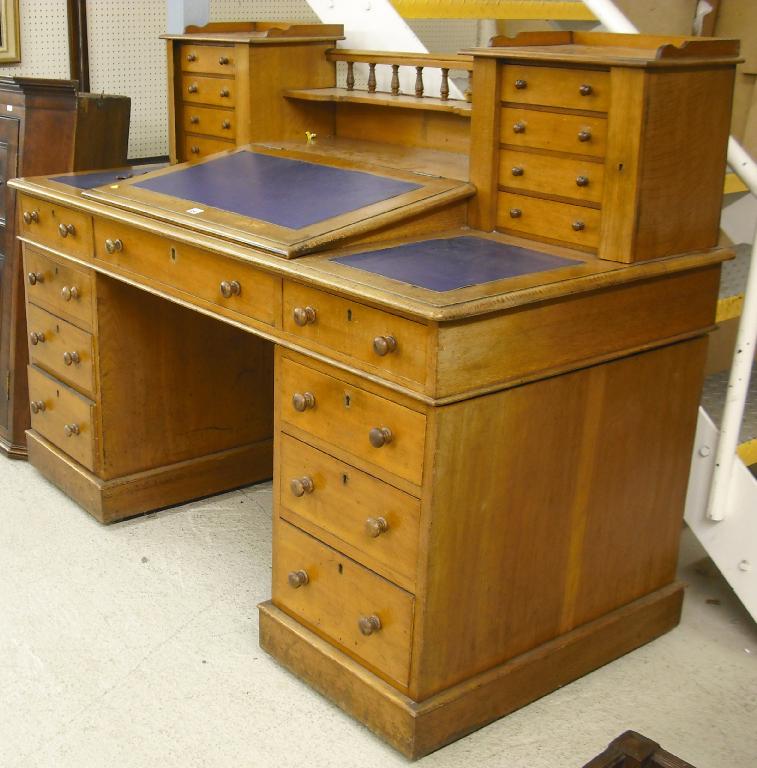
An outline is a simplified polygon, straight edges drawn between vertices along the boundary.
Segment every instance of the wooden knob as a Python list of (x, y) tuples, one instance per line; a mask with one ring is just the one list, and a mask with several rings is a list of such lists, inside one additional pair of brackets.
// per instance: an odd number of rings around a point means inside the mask
[(522, 215), (522, 210), (518, 208), (510, 208), (509, 213), (510, 217), (516, 219), (516, 218), (520, 218)]
[(67, 302), (78, 299), (79, 297), (79, 292), (77, 286), (64, 286), (61, 290), (61, 297)]
[(106, 251), (110, 254), (117, 252), (123, 251), (123, 243), (121, 239), (117, 238), (115, 239), (105, 239), (105, 245)]
[(572, 222), (572, 226), (573, 230), (578, 232), (584, 230), (585, 228), (585, 224), (584, 222), (580, 220), (575, 220), (577, 221)]
[(194, 115), (189, 117), (190, 124), (195, 124), (193, 125), (199, 124), (200, 121), (198, 116)]
[(73, 224), (69, 224), (61, 223), (58, 228), (59, 233), (61, 237), (67, 237), (70, 233), (71, 235), (75, 234), (75, 227)]
[(576, 179), (576, 185), (579, 187), (585, 187), (589, 185), (589, 179), (587, 176), (579, 175)]
[(309, 583), (309, 577), (306, 571), (302, 570), (296, 570), (298, 571), (293, 571), (288, 574), (288, 583), (292, 588), (296, 589), (306, 585)]
[(30, 407), (33, 414), (37, 414), (46, 410), (46, 406), (44, 401), (40, 400), (35, 400), (30, 402)]
[(517, 121), (513, 126), (513, 133), (520, 134), (525, 133), (526, 129), (526, 124), (522, 121)]
[(514, 166), (511, 170), (511, 174), (515, 177), (519, 177), (524, 175), (524, 170), (522, 167), (518, 166)]
[(66, 366), (70, 366), (73, 364), (79, 364), (81, 360), (79, 353), (75, 351), (71, 352), (67, 351), (63, 353), (63, 361)]
[(196, 61), (198, 56), (194, 53), (188, 53), (186, 57), (187, 61), (192, 62)]
[(292, 404), (296, 411), (303, 412), (315, 406), (315, 398), (313, 394), (309, 392), (302, 393), (295, 393), (292, 398)]
[(35, 285), (39, 283), (44, 283), (44, 274), (40, 272), (29, 272), (28, 275), (28, 281), (31, 286)]
[(386, 336), (378, 336), (373, 339), (373, 348), (376, 354), (380, 356), (384, 356), (395, 351), (397, 347), (397, 341), (393, 336), (390, 335)]
[(64, 432), (67, 437), (69, 437), (80, 434), (80, 429), (77, 423), (74, 423), (64, 425)]
[(191, 93), (195, 93), (198, 91), (198, 87), (196, 83), (193, 83), (188, 86), (188, 92)]
[(582, 84), (579, 88), (580, 95), (584, 96), (588, 96), (593, 93), (593, 89), (591, 85), (587, 84)]
[(226, 88), (222, 88), (219, 93), (220, 97), (229, 97), (230, 95), (230, 91)]
[(223, 120), (221, 126), (221, 128), (225, 130), (229, 130), (231, 127), (231, 122), (228, 120)]
[(527, 81), (523, 79), (516, 79), (514, 83), (516, 89), (522, 90), (527, 88)]
[(23, 214), (23, 218), (24, 222), (28, 225), (33, 222), (38, 223), (39, 221), (39, 214), (37, 210), (33, 210), (31, 211), (25, 211)]
[(295, 497), (301, 497), (307, 493), (312, 493), (314, 489), (314, 484), (311, 478), (307, 476), (304, 476), (299, 478), (295, 478), (290, 481), (290, 490)]
[(370, 516), (365, 523), (366, 532), (370, 537), (375, 538), (379, 537), (381, 534), (386, 532), (389, 528), (388, 524), (385, 518), (381, 517), (375, 518)]
[(304, 307), (295, 307), (293, 311), (293, 316), (295, 323), (299, 326), (305, 326), (314, 323), (316, 320), (316, 310), (310, 306)]
[(375, 427), (370, 429), (369, 434), (369, 441), (374, 448), (380, 448), (387, 444), (392, 442), (393, 436), (391, 430), (386, 427)]
[(358, 621), (358, 626), (362, 635), (369, 636), (378, 631), (382, 628), (381, 622), (378, 616), (374, 614), (369, 616), (361, 616)]
[(46, 339), (44, 332), (34, 332), (34, 331), (30, 333), (30, 341), (32, 345), (36, 345), (40, 343), (44, 343)]
[(192, 145), (190, 149), (191, 153), (195, 154), (199, 154), (200, 150), (200, 149), (198, 145)]
[(237, 296), (241, 294), (241, 284), (235, 280), (230, 281), (222, 281), (220, 284), (220, 292), (224, 298), (229, 298), (233, 296)]
[(228, 57), (224, 56), (220, 56), (218, 62), (221, 65), (228, 65), (229, 61)]
[(591, 140), (592, 136), (591, 131), (587, 129), (583, 129), (578, 134), (578, 140), (581, 142), (587, 142)]

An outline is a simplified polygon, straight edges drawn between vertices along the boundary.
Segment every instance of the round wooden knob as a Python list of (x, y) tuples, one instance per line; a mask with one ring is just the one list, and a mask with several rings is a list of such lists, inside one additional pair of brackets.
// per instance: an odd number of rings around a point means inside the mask
[(514, 83), (516, 89), (522, 90), (527, 88), (527, 81), (523, 79), (516, 79)]
[(393, 436), (391, 430), (386, 427), (375, 427), (370, 429), (369, 434), (369, 441), (374, 448), (380, 448), (387, 444), (392, 442)]
[(593, 93), (593, 89), (591, 85), (587, 84), (582, 84), (579, 88), (580, 95), (584, 96), (588, 96)]
[(292, 588), (296, 589), (306, 585), (309, 583), (309, 577), (306, 571), (302, 570), (296, 570), (298, 571), (293, 571), (288, 574), (288, 583)]
[(305, 326), (314, 323), (316, 320), (316, 310), (310, 306), (304, 307), (295, 307), (293, 311), (293, 316), (295, 323), (299, 326)]
[(36, 345), (40, 343), (44, 343), (46, 339), (44, 332), (34, 332), (34, 331), (30, 333), (30, 341), (32, 345)]
[(64, 425), (64, 432), (67, 437), (75, 436), (80, 434), (80, 429), (77, 423), (74, 423)]
[(309, 392), (302, 393), (295, 393), (292, 398), (292, 404), (296, 411), (303, 412), (315, 406), (315, 398), (313, 394)]
[(386, 336), (378, 336), (373, 339), (373, 348), (376, 354), (380, 356), (384, 356), (395, 351), (397, 347), (397, 341), (393, 336), (390, 335)]
[(23, 214), (23, 218), (24, 222), (28, 225), (33, 222), (38, 223), (39, 219), (39, 214), (37, 210), (33, 210), (31, 211), (25, 211)]
[(44, 401), (40, 400), (35, 400), (30, 402), (30, 407), (33, 414), (37, 414), (46, 410), (46, 406)]
[(199, 154), (200, 150), (200, 149), (198, 145), (195, 145), (191, 146), (190, 150), (192, 154)]
[(378, 631), (382, 628), (381, 622), (378, 616), (374, 614), (369, 616), (361, 616), (358, 621), (358, 626), (362, 635), (369, 636)]
[(193, 125), (199, 124), (200, 120), (198, 116), (193, 115), (189, 117), (190, 124), (195, 124)]
[(224, 98), (230, 96), (230, 92), (229, 89), (223, 88), (222, 88), (219, 95)]
[(66, 366), (70, 366), (73, 364), (78, 364), (81, 362), (79, 353), (75, 351), (71, 352), (67, 351), (63, 353), (63, 361)]
[(514, 166), (511, 170), (511, 174), (515, 177), (519, 177), (524, 175), (524, 170), (522, 167), (518, 166)]
[(231, 122), (228, 120), (223, 120), (221, 126), (221, 128), (225, 130), (229, 130), (231, 127)]
[(75, 234), (75, 227), (73, 224), (69, 224), (61, 223), (58, 227), (59, 232), (60, 236), (66, 238), (70, 233), (71, 235)]
[(574, 231), (578, 231), (576, 232), (583, 231), (585, 228), (585, 224), (584, 222), (580, 220), (576, 220), (571, 225)]
[(123, 243), (121, 239), (118, 238), (114, 239), (105, 239), (105, 245), (106, 251), (110, 254), (117, 252), (121, 252), (123, 249)]
[(591, 140), (592, 136), (591, 131), (587, 129), (583, 129), (578, 134), (578, 140), (581, 142), (587, 142)]
[(520, 218), (522, 215), (522, 210), (518, 208), (510, 208), (509, 213), (510, 217), (514, 219)]
[(314, 484), (311, 478), (307, 476), (304, 476), (299, 478), (295, 478), (290, 481), (290, 490), (295, 497), (301, 497), (307, 493), (312, 493), (314, 489)]
[(241, 294), (241, 284), (235, 280), (230, 281), (222, 281), (220, 284), (220, 292), (224, 298), (229, 298), (233, 296), (237, 296)]
[(228, 65), (229, 61), (228, 57), (224, 56), (220, 56), (218, 61), (219, 65)]
[(61, 290), (61, 297), (67, 302), (74, 300), (79, 298), (79, 292), (77, 286), (64, 286)]
[(366, 532), (370, 537), (375, 538), (379, 537), (381, 534), (386, 532), (389, 528), (388, 524), (385, 518), (381, 517), (375, 518), (370, 516), (365, 523)]
[(29, 272), (28, 275), (28, 281), (31, 286), (35, 285), (39, 283), (44, 283), (44, 274), (40, 272)]
[(576, 179), (576, 185), (579, 187), (585, 187), (589, 185), (589, 179), (587, 176), (579, 175)]
[(517, 121), (513, 126), (513, 133), (520, 134), (525, 133), (526, 129), (526, 124), (522, 121)]
[(195, 93), (198, 91), (198, 87), (196, 83), (193, 83), (188, 86), (188, 92), (191, 93)]
[(194, 53), (188, 53), (186, 57), (187, 61), (192, 62), (196, 61), (198, 56)]

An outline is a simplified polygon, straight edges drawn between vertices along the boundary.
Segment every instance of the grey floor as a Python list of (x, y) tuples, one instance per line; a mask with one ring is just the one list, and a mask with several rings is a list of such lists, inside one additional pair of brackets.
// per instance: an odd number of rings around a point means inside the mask
[[(0, 460), (0, 764), (4, 768), (194, 768), (402, 766), (409, 764), (362, 727), (274, 663), (257, 645), (257, 603), (269, 597), (271, 484), (265, 484), (103, 528), (24, 463)], [(666, 636), (419, 762), (423, 766), (488, 766), (500, 768), (579, 768), (618, 734), (629, 728), (641, 731), (699, 768), (751, 768), (757, 765), (757, 629), (687, 531), (683, 535), (681, 577), (689, 584), (681, 626)]]

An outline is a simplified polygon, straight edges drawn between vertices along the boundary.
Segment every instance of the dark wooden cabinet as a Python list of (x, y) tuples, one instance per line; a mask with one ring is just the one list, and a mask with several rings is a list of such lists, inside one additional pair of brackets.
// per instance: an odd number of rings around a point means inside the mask
[(29, 425), (26, 366), (28, 358), (25, 330), (24, 292), (20, 245), (16, 239), (16, 194), (5, 184), (10, 178), (70, 171), (123, 166), (127, 161), (130, 102), (129, 97), (78, 93), (76, 81), (17, 78), (0, 78), (0, 254), (0, 450), (15, 458), (24, 458), (26, 454), (25, 431)]

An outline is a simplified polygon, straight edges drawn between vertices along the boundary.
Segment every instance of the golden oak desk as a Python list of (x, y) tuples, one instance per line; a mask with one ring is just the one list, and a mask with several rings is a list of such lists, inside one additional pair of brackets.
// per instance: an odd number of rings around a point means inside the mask
[[(673, 579), (707, 333), (713, 322), (723, 250), (714, 249), (626, 264), (549, 242), (537, 248), (550, 267), (445, 291), (432, 290), (344, 264), (338, 258), (420, 240), (466, 237), (534, 250), (535, 241), (464, 229), (471, 184), (339, 160), (332, 154), (328, 166), (366, 172), (413, 189), (317, 223), (291, 230), (150, 191), (136, 179), (82, 194), (54, 180), (19, 180), (25, 253), (32, 336), (30, 461), (101, 520), (105, 521), (274, 476), (273, 600), (261, 606), (261, 646), (409, 756), (420, 756), (628, 651), (676, 625), (682, 592)], [(301, 153), (258, 147), (255, 156), (323, 162), (317, 147)], [(491, 215), (490, 198), (480, 190), (472, 204), (479, 216)], [(149, 175), (149, 183), (171, 178), (182, 166)], [(616, 237), (628, 261), (639, 256)]]

